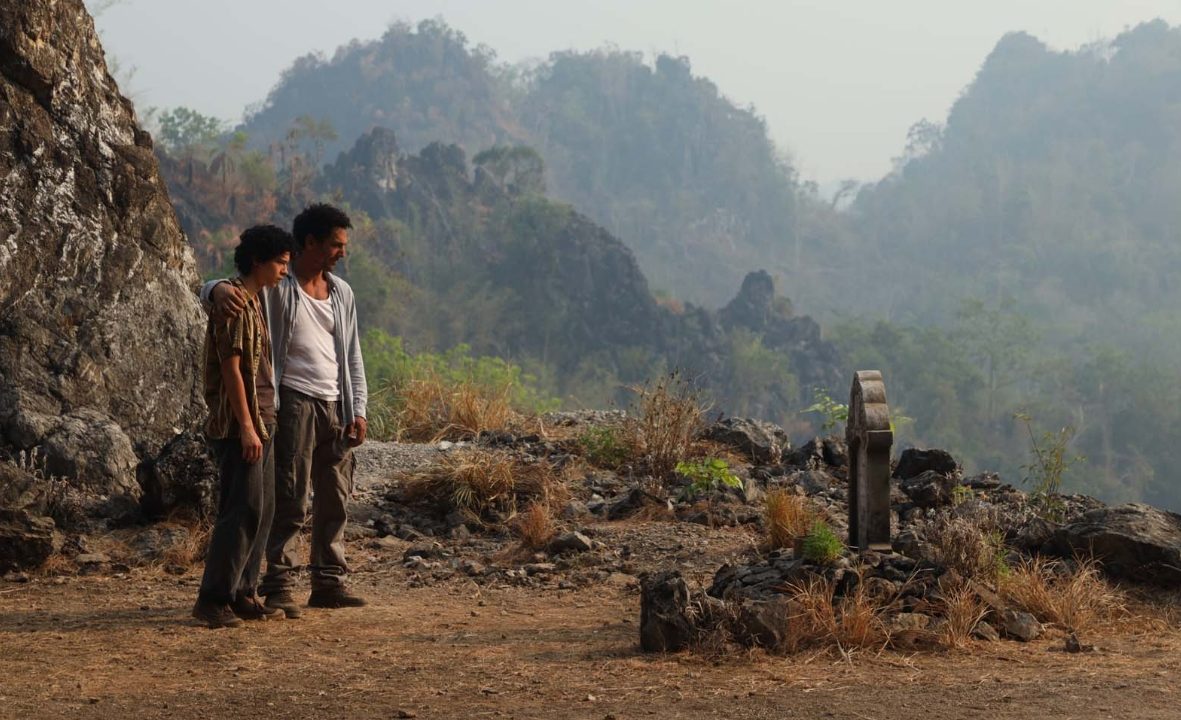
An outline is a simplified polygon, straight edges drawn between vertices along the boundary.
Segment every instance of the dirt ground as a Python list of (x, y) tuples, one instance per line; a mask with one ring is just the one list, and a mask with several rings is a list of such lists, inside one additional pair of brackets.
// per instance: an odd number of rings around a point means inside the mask
[(486, 590), (463, 578), (416, 588), (394, 555), (385, 563), (371, 548), (355, 542), (353, 556), (363, 560), (353, 584), (373, 601), (368, 609), (308, 610), (302, 619), (250, 623), (238, 629), (206, 630), (187, 617), (199, 578), (196, 569), (181, 578), (139, 568), (117, 576), (35, 577), (28, 583), (0, 583), (0, 718), (212, 718), (247, 713), (279, 718), (707, 718), (879, 718), (883, 717), (998, 718), (1180, 718), (1176, 685), (1181, 658), (1181, 633), (1171, 630), (1090, 638), (1098, 652), (1066, 654), (1060, 634), (1026, 645), (1004, 640), (946, 653), (813, 653), (784, 657), (745, 652), (719, 661), (693, 654), (646, 655), (637, 647), (638, 589), (628, 583), (604, 583), (576, 590), (507, 587)]

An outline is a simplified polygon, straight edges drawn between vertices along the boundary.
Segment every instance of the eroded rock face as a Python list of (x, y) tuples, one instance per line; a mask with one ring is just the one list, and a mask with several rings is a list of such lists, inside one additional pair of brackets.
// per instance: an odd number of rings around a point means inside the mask
[(686, 583), (678, 571), (667, 571), (643, 579), (641, 590), (640, 643), (645, 652), (672, 652), (682, 649), (691, 643), (694, 630), (694, 614), (690, 606), (690, 593)]
[(201, 411), (198, 364), (204, 319), (192, 291), (198, 277), (151, 151), (151, 139), (138, 127), (131, 104), (121, 96), (107, 69), (94, 28), (81, 0), (31, 0), (0, 5), (0, 279), (0, 443), (14, 450), (45, 446), (54, 471), (95, 491), (138, 497), (135, 464), (156, 454), (169, 439), (194, 423)]
[(723, 418), (704, 430), (703, 437), (727, 445), (747, 456), (751, 461), (762, 464), (774, 464), (779, 462), (784, 451), (790, 449), (790, 441), (785, 431), (772, 423), (753, 419), (741, 418)]
[(25, 511), (0, 508), (0, 573), (39, 567), (51, 555), (61, 547), (61, 537), (55, 530), (54, 522), (49, 518), (28, 515)]
[(1113, 577), (1171, 588), (1181, 587), (1181, 515), (1137, 502), (1118, 506), (1098, 508), (1085, 513), (1082, 518), (1057, 530), (1046, 544), (1045, 551), (1069, 557), (1078, 554), (1093, 554), (1102, 564), (1104, 571)]

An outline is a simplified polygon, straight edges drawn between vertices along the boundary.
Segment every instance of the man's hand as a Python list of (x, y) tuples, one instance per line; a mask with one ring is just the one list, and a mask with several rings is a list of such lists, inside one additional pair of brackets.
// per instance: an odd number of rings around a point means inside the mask
[(242, 456), (245, 461), (252, 464), (259, 462), (262, 452), (262, 443), (259, 437), (253, 428), (242, 429), (241, 438)]
[(228, 282), (220, 282), (211, 290), (212, 316), (217, 321), (224, 321), (236, 318), (245, 308), (247, 300), (246, 296), (234, 285)]
[(366, 438), (367, 430), (367, 422), (365, 418), (361, 417), (356, 417), (353, 423), (346, 426), (345, 432), (350, 447), (356, 447), (362, 444)]

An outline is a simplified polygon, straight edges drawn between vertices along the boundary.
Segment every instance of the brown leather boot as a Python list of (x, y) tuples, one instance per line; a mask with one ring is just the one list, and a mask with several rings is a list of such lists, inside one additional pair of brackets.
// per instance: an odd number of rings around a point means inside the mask
[(279, 608), (268, 607), (258, 600), (257, 595), (239, 595), (229, 607), (236, 616), (244, 620), (257, 620), (278, 619), (284, 617), (282, 612)]
[(282, 611), (285, 616), (290, 619), (298, 618), (302, 615), (302, 611), (291, 592), (287, 591), (280, 591), (266, 596), (264, 603), (266, 607), (276, 609)]
[(238, 618), (227, 604), (205, 600), (198, 598), (192, 610), (192, 616), (202, 622), (209, 628), (236, 627), (242, 625), (242, 620)]
[(308, 607), (327, 608), (363, 607), (367, 605), (367, 601), (361, 597), (353, 594), (341, 585), (336, 587), (316, 589), (312, 591), (308, 601)]

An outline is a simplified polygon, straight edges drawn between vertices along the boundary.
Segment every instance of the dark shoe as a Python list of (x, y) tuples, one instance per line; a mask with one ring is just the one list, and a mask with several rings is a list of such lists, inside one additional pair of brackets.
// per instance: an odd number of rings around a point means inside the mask
[(281, 591), (266, 596), (264, 605), (267, 607), (282, 611), (288, 619), (299, 618), (302, 614), (301, 609), (290, 592), (286, 591)]
[(237, 597), (230, 607), (236, 616), (244, 620), (256, 620), (279, 619), (283, 614), (279, 608), (269, 607), (260, 602), (256, 595), (242, 595)]
[(220, 603), (198, 599), (192, 610), (192, 616), (205, 624), (208, 628), (235, 627), (239, 626), (243, 623), (234, 613), (228, 604)]
[(308, 603), (308, 607), (329, 608), (362, 607), (367, 605), (367, 601), (359, 596), (351, 594), (343, 586), (312, 590)]

